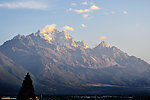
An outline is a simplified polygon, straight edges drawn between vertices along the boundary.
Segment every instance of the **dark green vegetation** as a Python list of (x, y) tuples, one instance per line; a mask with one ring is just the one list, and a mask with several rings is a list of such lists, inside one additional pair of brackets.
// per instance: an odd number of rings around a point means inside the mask
[[(97, 46), (93, 48), (85, 48), (84, 42), (78, 42), (74, 41), (72, 37), (70, 38), (65, 38), (67, 33), (56, 31), (55, 35), (55, 39), (50, 43), (39, 35), (39, 32), (27, 36), (23, 36), (19, 35), (8, 41), (3, 44), (0, 48), (0, 93), (3, 94), (12, 94), (12, 93), (16, 94), (20, 87), (23, 78), (26, 73), (29, 72), (33, 80), (34, 87), (37, 94), (72, 94), (99, 94), (97, 95), (104, 94), (116, 94), (120, 95), (129, 94), (143, 94), (150, 93), (150, 65), (144, 61), (136, 57), (127, 55), (127, 54), (115, 47), (110, 47), (107, 43), (103, 42)], [(81, 45), (76, 47), (71, 45), (76, 43)]]
[(32, 81), (28, 72), (27, 75), (26, 75), (24, 80), (23, 81), (22, 86), (18, 94), (17, 100), (30, 100), (28, 99), (36, 100), (36, 98), (34, 92), (34, 88), (32, 84)]

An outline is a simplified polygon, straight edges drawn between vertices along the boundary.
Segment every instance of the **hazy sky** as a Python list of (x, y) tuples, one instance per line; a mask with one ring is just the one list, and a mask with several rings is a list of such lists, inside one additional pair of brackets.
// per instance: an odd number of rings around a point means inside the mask
[(12, 38), (18, 34), (27, 35), (38, 30), (42, 30), (46, 25), (56, 24), (58, 29), (62, 30), (65, 25), (68, 30), (68, 33), (77, 40), (83, 40), (89, 45), (87, 46), (93, 47), (101, 41), (104, 40), (112, 46), (114, 45), (130, 55), (133, 55), (141, 58), (146, 61), (150, 63), (150, 0), (0, 0), (0, 44)]

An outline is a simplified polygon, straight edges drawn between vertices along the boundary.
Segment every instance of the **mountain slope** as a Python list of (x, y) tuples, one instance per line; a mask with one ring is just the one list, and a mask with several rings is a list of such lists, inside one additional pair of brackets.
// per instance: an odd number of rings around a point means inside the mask
[[(16, 89), (21, 85), (22, 78), (26, 72), (30, 72), (33, 78), (35, 87), (36, 87), (36, 92), (41, 93), (84, 93), (91, 93), (87, 91), (91, 91), (93, 93), (101, 93), (99, 88), (103, 87), (108, 89), (105, 90), (108, 91), (109, 87), (122, 88), (134, 88), (139, 87), (141, 88), (150, 86), (149, 74), (150, 70), (150, 65), (144, 61), (136, 57), (130, 56), (122, 51), (115, 47), (111, 47), (110, 45), (103, 41), (97, 46), (93, 48), (89, 48), (84, 41), (76, 41), (68, 34), (64, 31), (60, 32), (58, 30), (51, 28), (47, 27), (41, 31), (36, 32), (26, 36), (18, 35), (11, 40), (4, 43), (0, 48), (0, 84), (9, 84), (7, 85)], [(6, 80), (12, 80), (12, 83), (11, 83)], [(116, 90), (117, 93), (121, 91)], [(132, 89), (136, 91), (138, 89)]]

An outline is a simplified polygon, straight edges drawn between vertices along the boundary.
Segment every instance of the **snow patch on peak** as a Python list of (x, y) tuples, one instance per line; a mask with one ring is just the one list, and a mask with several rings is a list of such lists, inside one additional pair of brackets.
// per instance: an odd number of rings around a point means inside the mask
[(55, 29), (56, 25), (57, 24), (53, 24), (51, 25), (47, 25), (43, 30), (39, 31), (39, 35), (46, 40), (51, 44), (55, 44), (63, 46), (63, 45), (73, 47), (77, 47), (86, 48), (84, 49), (88, 48), (88, 47), (84, 41), (76, 41), (72, 38), (73, 37), (69, 35), (65, 30), (60, 32), (59, 30)]
[(99, 45), (99, 47), (104, 48), (102, 47), (109, 48), (110, 46), (110, 45), (104, 41), (102, 41)]
[(64, 32), (65, 39), (71, 39), (72, 38), (66, 31), (62, 31), (63, 34)]
[(53, 25), (46, 25), (45, 28), (44, 28), (39, 32), (41, 37), (48, 41), (49, 41), (50, 44), (52, 40), (56, 38), (54, 38), (55, 36), (55, 34), (59, 32), (56, 28), (55, 30), (56, 24), (51, 24)]

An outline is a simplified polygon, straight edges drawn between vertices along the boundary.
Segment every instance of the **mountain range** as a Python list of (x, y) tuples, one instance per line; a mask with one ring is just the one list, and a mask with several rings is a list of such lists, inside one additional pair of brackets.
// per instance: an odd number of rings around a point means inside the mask
[(140, 93), (150, 93), (150, 64), (134, 56), (130, 56), (114, 46), (111, 46), (103, 40), (98, 46), (92, 48), (88, 47), (84, 41), (75, 41), (72, 36), (71, 36), (65, 31), (60, 31), (54, 28), (46, 26), (43, 30), (30, 34), (26, 36), (22, 35), (18, 35), (11, 39), (7, 41), (2, 45), (0, 47), (0, 94), (8, 94), (17, 93), (21, 85), (23, 79), (26, 73), (29, 72), (32, 78), (36, 93), (43, 94), (126, 94), (131, 93), (129, 94)]

